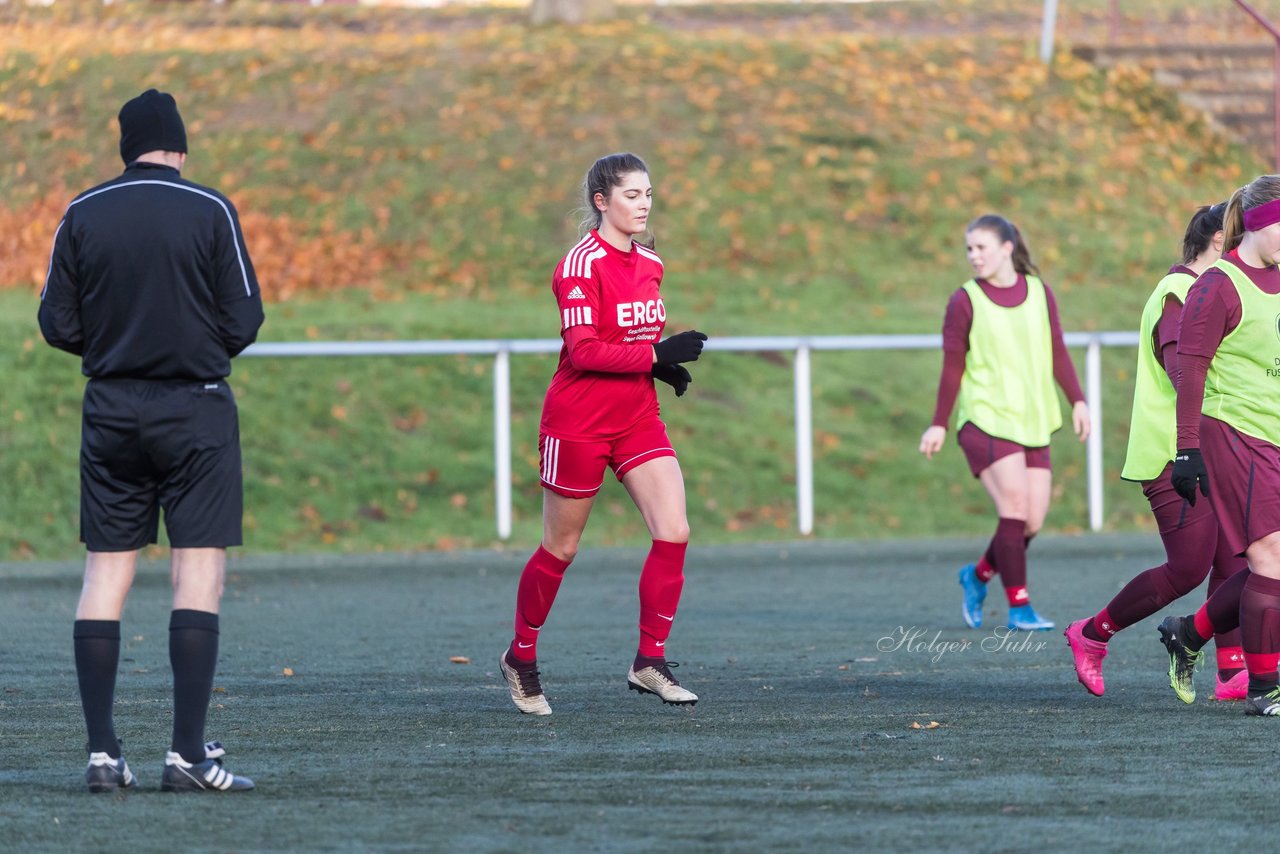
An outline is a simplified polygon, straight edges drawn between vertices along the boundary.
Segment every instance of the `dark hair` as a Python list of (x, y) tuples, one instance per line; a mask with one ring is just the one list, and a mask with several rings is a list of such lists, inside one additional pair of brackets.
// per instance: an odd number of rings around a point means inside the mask
[(1224, 217), (1224, 252), (1232, 250), (1239, 246), (1244, 234), (1243, 212), (1280, 198), (1280, 175), (1263, 175), (1235, 191), (1229, 199)]
[(1004, 217), (996, 214), (985, 214), (972, 221), (966, 228), (965, 234), (980, 229), (992, 232), (1003, 242), (1013, 243), (1012, 263), (1016, 272), (1022, 275), (1039, 275), (1039, 269), (1031, 260), (1029, 249), (1018, 228), (1010, 221)]
[(623, 176), (637, 172), (648, 174), (648, 168), (642, 159), (634, 154), (625, 152), (608, 155), (597, 160), (587, 172), (583, 184), (585, 207), (581, 209), (583, 214), (579, 229), (583, 233), (590, 229), (599, 228), (603, 217), (602, 212), (595, 206), (594, 197), (598, 193), (608, 200), (613, 189), (621, 184)]
[(1182, 244), (1182, 261), (1184, 265), (1193, 263), (1211, 244), (1216, 233), (1223, 230), (1224, 216), (1227, 205), (1226, 201), (1210, 206), (1200, 206), (1196, 211), (1187, 225)]

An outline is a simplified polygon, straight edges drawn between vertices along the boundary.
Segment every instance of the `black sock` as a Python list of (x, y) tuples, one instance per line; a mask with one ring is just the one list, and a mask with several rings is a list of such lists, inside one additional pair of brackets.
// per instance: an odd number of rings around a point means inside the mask
[(74, 652), (79, 688), (88, 735), (88, 752), (104, 752), (115, 758), (121, 757), (121, 749), (114, 730), (113, 715), (114, 692), (118, 666), (120, 642), (120, 622), (101, 620), (75, 620), (73, 630)]
[(651, 667), (659, 668), (665, 665), (665, 659), (661, 657), (647, 657), (637, 652), (633, 665), (633, 670), (638, 672), (645, 667)]
[(1194, 615), (1189, 615), (1181, 622), (1181, 629), (1179, 633), (1181, 642), (1185, 648), (1192, 652), (1197, 652), (1207, 644), (1209, 639), (1201, 637), (1195, 627)]
[(1264, 695), (1276, 689), (1280, 681), (1280, 674), (1273, 672), (1269, 674), (1250, 674), (1248, 688), (1247, 692), (1250, 697), (1255, 697)]
[(218, 614), (186, 609), (178, 609), (171, 612), (169, 649), (174, 685), (174, 713), (172, 751), (179, 753), (186, 762), (197, 763), (205, 760), (204, 730), (217, 662), (219, 631)]

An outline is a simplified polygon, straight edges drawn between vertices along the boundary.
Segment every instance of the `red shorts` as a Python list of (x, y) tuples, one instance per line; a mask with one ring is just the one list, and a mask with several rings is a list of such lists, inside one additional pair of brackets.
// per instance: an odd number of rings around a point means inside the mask
[(609, 466), (620, 481), (631, 469), (652, 459), (676, 456), (663, 423), (658, 417), (643, 420), (626, 434), (611, 440), (581, 442), (558, 439), (544, 433), (540, 435), (540, 479), (544, 488), (568, 498), (587, 498), (595, 496), (603, 484), (605, 466)]
[(1030, 447), (989, 435), (971, 422), (966, 422), (959, 431), (957, 438), (974, 477), (978, 477), (981, 472), (1000, 459), (1018, 453), (1025, 454), (1027, 468), (1051, 469), (1050, 446)]
[(1280, 530), (1280, 448), (1264, 440), (1243, 434), (1224, 422), (1204, 415), (1200, 424), (1201, 447), (1209, 477), (1210, 500), (1218, 520), (1222, 535), (1234, 555), (1243, 555), (1250, 545), (1268, 535)]

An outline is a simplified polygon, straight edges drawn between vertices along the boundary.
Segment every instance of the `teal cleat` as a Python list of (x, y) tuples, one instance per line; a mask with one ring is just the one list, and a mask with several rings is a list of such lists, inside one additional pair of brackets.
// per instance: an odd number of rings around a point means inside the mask
[(1053, 629), (1056, 624), (1038, 615), (1030, 604), (1020, 606), (1011, 607), (1009, 613), (1008, 628), (1012, 630), (1031, 631), (1041, 631)]
[(980, 628), (982, 624), (982, 612), (987, 592), (987, 585), (976, 576), (976, 564), (968, 564), (959, 571), (959, 582), (963, 591), (962, 614), (967, 625), (972, 628)]

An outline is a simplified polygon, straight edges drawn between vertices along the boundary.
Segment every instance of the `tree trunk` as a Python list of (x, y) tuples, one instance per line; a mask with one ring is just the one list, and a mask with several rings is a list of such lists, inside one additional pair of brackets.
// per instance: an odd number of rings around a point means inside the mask
[(614, 15), (615, 9), (614, 0), (531, 0), (531, 22), (535, 25), (552, 23), (579, 24), (611, 19)]

